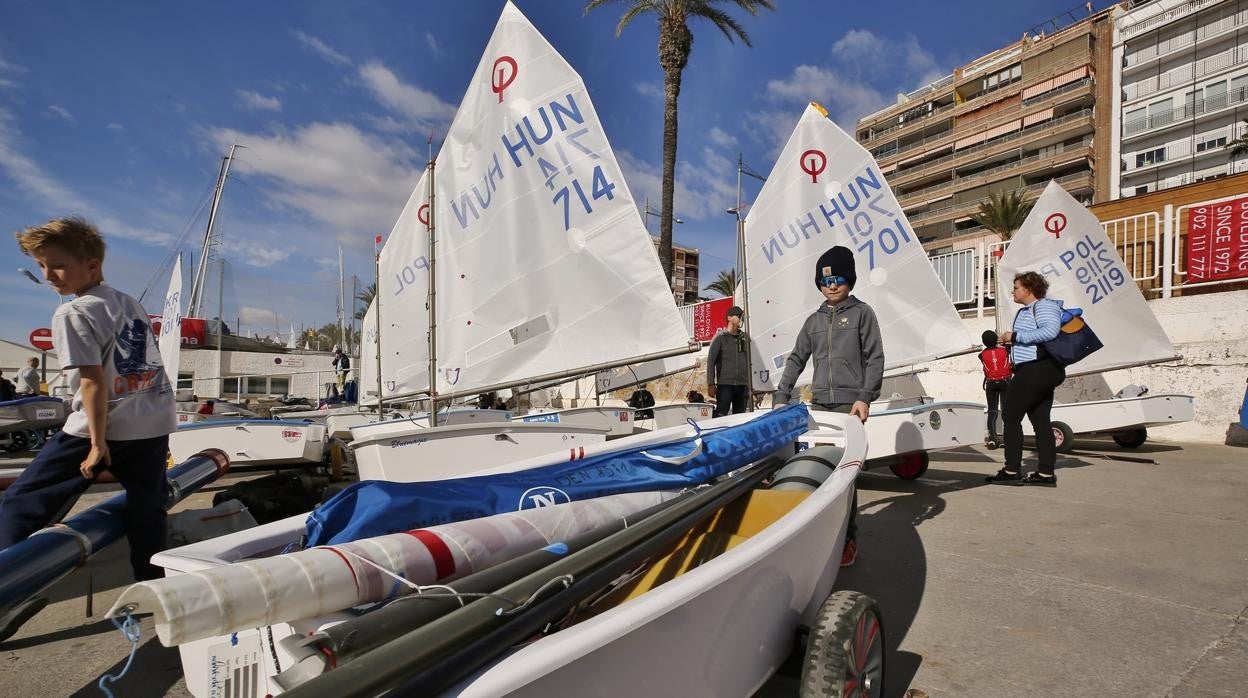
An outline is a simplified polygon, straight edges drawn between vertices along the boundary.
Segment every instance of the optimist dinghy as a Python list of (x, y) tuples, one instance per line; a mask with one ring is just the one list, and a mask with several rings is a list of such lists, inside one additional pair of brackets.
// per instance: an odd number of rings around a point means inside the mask
[(41, 396), (35, 396), (0, 402), (0, 442), (5, 450), (16, 452), (37, 448), (43, 444), (45, 430), (60, 428), (65, 422), (67, 415), (66, 403), (60, 398)]

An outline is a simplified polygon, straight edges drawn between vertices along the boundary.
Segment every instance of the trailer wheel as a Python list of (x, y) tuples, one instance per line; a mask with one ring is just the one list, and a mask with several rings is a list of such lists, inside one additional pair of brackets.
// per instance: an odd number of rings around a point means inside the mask
[(889, 466), (894, 475), (903, 480), (914, 480), (925, 474), (929, 466), (929, 454), (925, 451), (917, 451), (900, 455), (894, 460), (890, 462)]
[(820, 608), (810, 632), (803, 661), (799, 694), (803, 698), (865, 696), (876, 698), (884, 695), (884, 672), (885, 656), (883, 628), (878, 605), (871, 597), (856, 591), (843, 590), (831, 594)]
[(29, 434), (24, 429), (8, 433), (10, 441), (8, 448), (9, 452), (23, 452), (29, 450), (30, 444)]
[(1055, 452), (1064, 454), (1071, 452), (1074, 448), (1074, 434), (1070, 427), (1063, 422), (1057, 421), (1053, 421), (1051, 425), (1055, 440)]
[(1130, 449), (1138, 448), (1146, 442), (1147, 438), (1147, 429), (1142, 427), (1137, 429), (1118, 432), (1113, 435), (1113, 439), (1120, 447)]

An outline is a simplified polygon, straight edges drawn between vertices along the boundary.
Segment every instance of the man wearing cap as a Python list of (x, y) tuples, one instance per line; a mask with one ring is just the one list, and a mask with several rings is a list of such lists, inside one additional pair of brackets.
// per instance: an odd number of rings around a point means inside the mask
[[(883, 380), (884, 355), (879, 325), (874, 312), (869, 305), (849, 294), (857, 280), (853, 253), (844, 246), (834, 246), (820, 256), (815, 268), (815, 283), (825, 301), (807, 319), (797, 337), (794, 349), (787, 358), (784, 371), (773, 397), (773, 404), (777, 407), (789, 404), (797, 379), (813, 356), (812, 409), (848, 413), (864, 422), (869, 418), (869, 404), (879, 396)], [(857, 507), (855, 490), (841, 566), (853, 565), (857, 554), (855, 511)]]
[(744, 312), (739, 306), (733, 306), (726, 313), (727, 328), (715, 336), (708, 351), (707, 372), (707, 384), (710, 397), (717, 399), (714, 417), (747, 412), (750, 379), (748, 365), (749, 339), (741, 328)]

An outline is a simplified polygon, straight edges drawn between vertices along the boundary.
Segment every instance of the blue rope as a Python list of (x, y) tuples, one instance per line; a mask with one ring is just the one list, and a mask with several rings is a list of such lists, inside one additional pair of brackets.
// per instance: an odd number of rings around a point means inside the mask
[(97, 685), (107, 698), (114, 698), (114, 695), (107, 685), (116, 682), (126, 675), (131, 666), (139, 647), (140, 633), (140, 627), (138, 622), (127, 609), (124, 616), (124, 620), (120, 621), (115, 617), (111, 619), (114, 625), (120, 630), (122, 634), (131, 644), (129, 656), (122, 670), (117, 675), (104, 674), (100, 679)]

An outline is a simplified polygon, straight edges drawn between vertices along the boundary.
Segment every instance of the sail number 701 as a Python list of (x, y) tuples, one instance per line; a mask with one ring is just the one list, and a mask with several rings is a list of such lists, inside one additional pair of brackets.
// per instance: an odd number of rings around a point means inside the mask
[(572, 179), (570, 185), (562, 188), (555, 195), (551, 202), (557, 205), (562, 200), (565, 231), (571, 228), (571, 221), (572, 196), (570, 190), (575, 191), (576, 197), (586, 214), (592, 214), (593, 208), (591, 201), (596, 201), (602, 198), (613, 201), (615, 184), (609, 182), (600, 166), (595, 166), (592, 177), (590, 193), (588, 197), (579, 180)]

